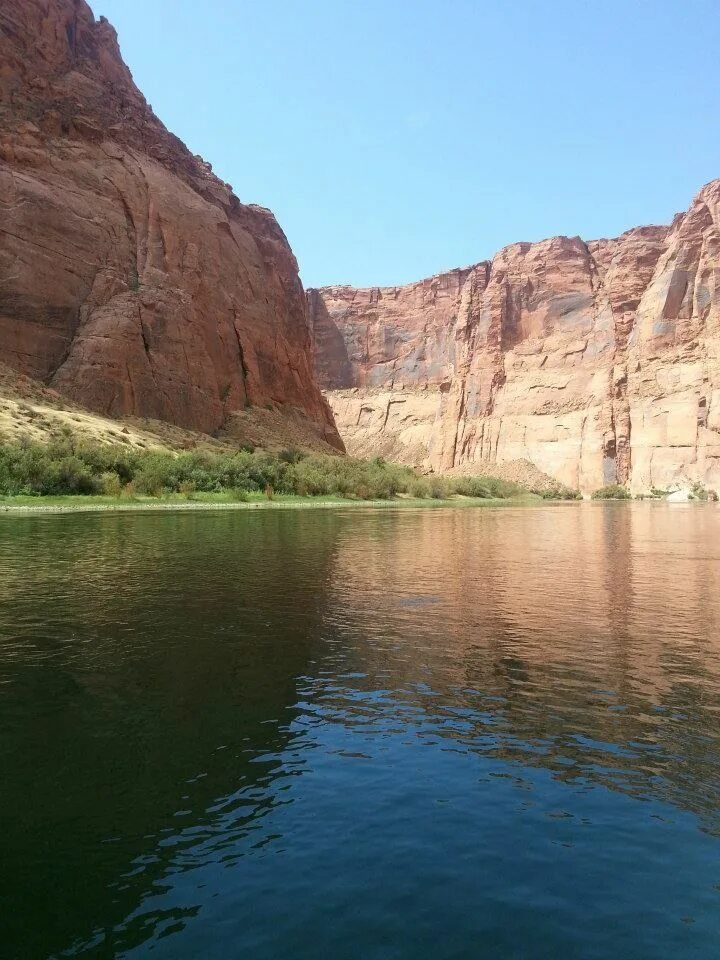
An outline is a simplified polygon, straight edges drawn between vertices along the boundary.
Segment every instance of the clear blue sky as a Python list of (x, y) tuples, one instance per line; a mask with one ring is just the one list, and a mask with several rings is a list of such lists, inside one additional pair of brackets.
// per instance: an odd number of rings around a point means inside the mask
[(720, 2), (714, 0), (220, 0), (90, 0), (96, 15), (105, 14), (118, 29), (121, 48), (137, 82), (161, 119), (233, 186), (241, 200), (271, 207), (290, 239), (306, 286), (345, 282), (360, 285), (402, 283), (489, 257), (505, 244), (555, 235), (613, 236), (636, 224), (667, 222), (709, 180), (720, 176)]

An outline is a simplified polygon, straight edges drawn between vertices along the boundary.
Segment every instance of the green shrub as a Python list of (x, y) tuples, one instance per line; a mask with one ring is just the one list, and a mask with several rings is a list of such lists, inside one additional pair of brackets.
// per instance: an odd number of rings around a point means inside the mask
[(465, 476), (457, 478), (453, 482), (453, 487), (455, 492), (462, 496), (477, 498), (489, 498), (493, 496), (491, 485), (487, 478)]
[(709, 497), (708, 491), (704, 488), (702, 484), (696, 481), (693, 485), (691, 495), (692, 498), (702, 501), (708, 501)]
[(291, 464), (297, 463), (304, 458), (305, 454), (296, 448), (288, 448), (280, 451), (278, 454), (278, 459), (283, 462)]
[(101, 492), (108, 496), (118, 497), (122, 494), (123, 486), (122, 481), (117, 473), (113, 471), (107, 471), (101, 474), (100, 481)]
[(592, 499), (599, 500), (627, 500), (631, 499), (631, 495), (625, 487), (615, 484), (607, 485), (595, 491), (592, 495)]
[(182, 480), (178, 485), (178, 492), (188, 500), (194, 500), (197, 488), (194, 482), (190, 480)]
[(429, 485), (426, 479), (421, 477), (419, 477), (410, 481), (407, 491), (412, 498), (425, 499), (429, 498)]
[[(269, 497), (286, 494), (308, 496), (332, 495), (362, 500), (391, 499), (405, 493), (414, 497), (440, 499), (455, 496), (510, 498), (524, 492), (517, 485), (489, 477), (465, 477), (421, 476), (411, 468), (386, 462), (383, 458), (364, 460), (347, 457), (305, 453), (291, 448), (275, 453), (244, 448), (220, 452), (198, 449), (185, 450), (178, 454), (123, 445), (106, 446), (80, 442), (64, 435), (45, 445), (23, 438), (20, 442), (0, 444), (0, 495), (49, 495), (103, 493), (110, 496), (127, 495), (162, 496), (173, 492), (189, 496), (198, 493), (226, 492), (236, 499), (251, 493), (264, 493)], [(567, 490), (562, 495), (574, 496)]]
[(179, 479), (174, 471), (174, 464), (166, 462), (162, 455), (151, 454), (144, 461), (133, 479), (136, 491), (141, 494), (152, 496), (158, 496), (165, 490), (177, 490), (179, 486)]
[(577, 500), (582, 499), (582, 494), (577, 490), (572, 490), (562, 486), (545, 488), (531, 491), (536, 495), (546, 500)]
[(451, 484), (446, 482), (440, 477), (432, 476), (428, 478), (427, 487), (427, 495), (432, 499), (446, 499), (453, 492)]

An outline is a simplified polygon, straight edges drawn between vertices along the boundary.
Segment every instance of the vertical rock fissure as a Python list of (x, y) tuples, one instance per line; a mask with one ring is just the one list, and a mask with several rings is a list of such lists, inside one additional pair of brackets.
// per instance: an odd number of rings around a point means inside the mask
[(241, 374), (242, 396), (242, 402), (245, 406), (249, 401), (248, 378), (248, 368), (246, 364), (244, 348), (242, 342), (238, 329), (237, 322), (238, 318), (236, 308), (234, 308), (232, 326), (235, 335), (238, 351), (238, 357), (240, 365)]

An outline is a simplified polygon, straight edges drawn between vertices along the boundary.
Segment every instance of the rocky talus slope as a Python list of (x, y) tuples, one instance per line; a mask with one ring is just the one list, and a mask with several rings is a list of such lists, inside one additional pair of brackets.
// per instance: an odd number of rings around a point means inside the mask
[(314, 376), (306, 303), (295, 260), (284, 235), (270, 211), (241, 203), (230, 188), (163, 126), (136, 87), (120, 55), (115, 32), (103, 17), (96, 21), (85, 0), (2, 0), (0, 7), (0, 361), (104, 415), (149, 417), (208, 433), (222, 429), (233, 415), (254, 407), (305, 420), (310, 434), (339, 448), (343, 447)]
[(307, 291), (318, 372), (349, 453), (383, 455), (427, 469), (450, 470), (476, 462), (479, 471), (493, 462), (527, 460), (566, 485), (588, 492), (610, 483), (628, 484), (634, 492), (693, 482), (720, 489), (720, 179), (704, 186), (686, 213), (678, 215), (670, 227), (638, 227), (614, 239), (585, 242), (578, 237), (559, 237), (536, 243), (516, 243), (502, 250), (491, 260), (401, 287), (360, 289), (343, 286)]

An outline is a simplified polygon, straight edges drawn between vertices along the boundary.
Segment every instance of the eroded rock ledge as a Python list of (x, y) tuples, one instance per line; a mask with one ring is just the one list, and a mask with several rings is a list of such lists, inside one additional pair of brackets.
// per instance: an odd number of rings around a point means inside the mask
[(586, 242), (574, 236), (510, 245), (488, 261), (401, 287), (360, 289), (343, 286), (308, 291), (317, 370), (350, 453), (381, 454), (427, 469), (446, 470), (472, 462), (527, 459), (568, 486), (590, 491), (609, 483), (625, 483), (638, 492), (689, 480), (720, 489), (720, 179), (702, 189), (686, 214), (678, 215), (670, 227), (639, 227), (615, 239)]

